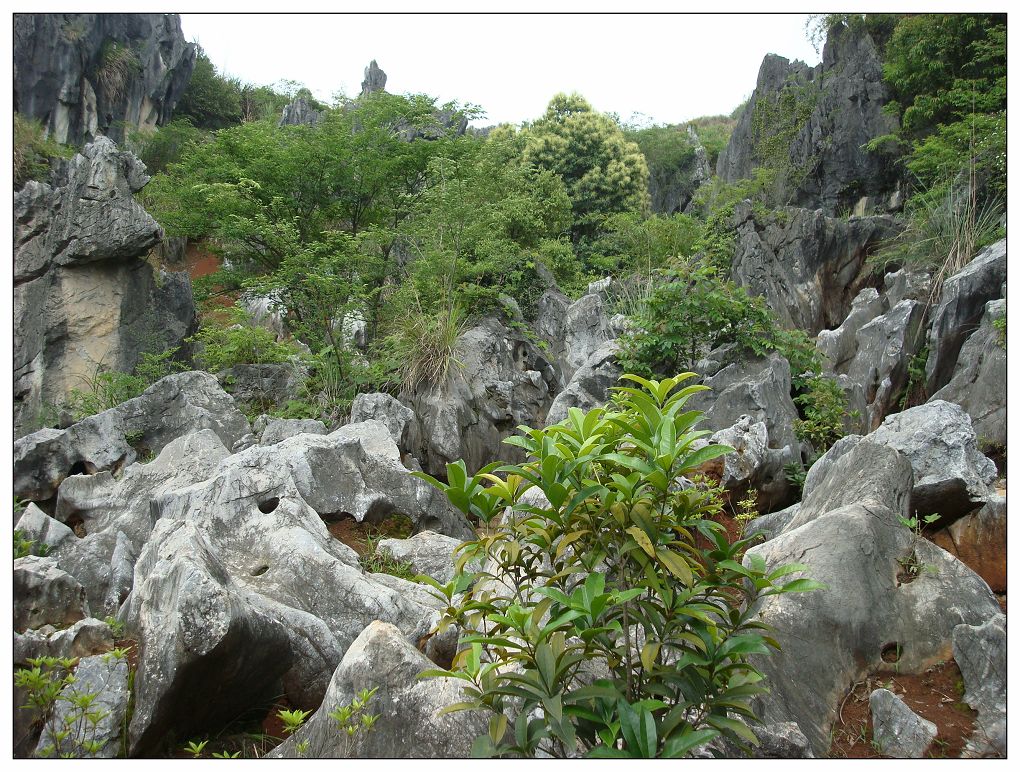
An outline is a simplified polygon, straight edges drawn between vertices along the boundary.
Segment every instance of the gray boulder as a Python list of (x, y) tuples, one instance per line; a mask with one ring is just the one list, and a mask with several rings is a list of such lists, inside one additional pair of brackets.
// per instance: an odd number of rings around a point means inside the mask
[(313, 126), (317, 125), (323, 116), (322, 112), (314, 108), (307, 98), (300, 96), (284, 107), (278, 126), (295, 126), (304, 125)]
[(260, 445), (272, 445), (299, 434), (316, 434), (323, 435), (327, 433), (326, 426), (321, 421), (310, 419), (270, 419), (266, 423), (259, 440)]
[(822, 330), (816, 336), (816, 348), (823, 356), (824, 364), (834, 372), (845, 371), (846, 367), (854, 358), (858, 352), (857, 333), (863, 326), (888, 310), (888, 302), (875, 288), (866, 287), (854, 298), (847, 316), (837, 328)]
[(50, 656), (60, 658), (81, 658), (109, 651), (115, 643), (110, 626), (104, 621), (89, 617), (78, 621), (69, 627), (58, 630), (50, 625), (14, 633), (13, 660), (16, 665), (26, 665), (29, 659)]
[(76, 577), (86, 588), (91, 606), (108, 614), (115, 614), (132, 586), (134, 561), (151, 534), (155, 522), (151, 504), (156, 497), (166, 492), (178, 490), (209, 478), (229, 453), (215, 433), (209, 428), (174, 440), (153, 460), (147, 464), (133, 463), (115, 478), (108, 470), (91, 475), (73, 475), (65, 479), (58, 490), (56, 510), (57, 518), (65, 522), (78, 522), (85, 533), (84, 538), (63, 543), (51, 552), (61, 567)]
[(356, 396), (351, 407), (350, 423), (355, 423), (370, 420), (375, 420), (385, 425), (394, 441), (402, 451), (406, 450), (415, 416), (412, 410), (390, 395), (383, 393), (364, 393)]
[(14, 258), (14, 362), (15, 436), (55, 423), (46, 406), (62, 406), (75, 388), (86, 390), (104, 368), (130, 373), (139, 362), (143, 352), (161, 352), (181, 346), (198, 325), (188, 275), (157, 270), (142, 259), (163, 235), (159, 226), (133, 198), (149, 179), (140, 161), (130, 153), (119, 151), (110, 139), (100, 136), (51, 176), (51, 184), (30, 182), (15, 195)]
[[(407, 539), (385, 539), (379, 542), (377, 549), (395, 559), (410, 562), (412, 570), (419, 574), (425, 574), (445, 584), (454, 577), (458, 555), (454, 555), (454, 551), (463, 541), (430, 531), (422, 531)], [(475, 570), (480, 570), (476, 565)]]
[[(893, 449), (860, 441), (830, 450), (836, 457), (809, 475), (804, 500), (789, 523), (776, 536), (748, 551), (745, 561), (758, 554), (770, 569), (790, 562), (806, 563), (808, 576), (825, 584), (825, 589), (803, 594), (771, 596), (758, 603), (759, 619), (772, 627), (783, 650), (756, 662), (768, 680), (772, 693), (756, 699), (757, 714), (767, 721), (796, 721), (808, 738), (816, 755), (825, 753), (830, 745), (829, 731), (841, 695), (865, 673), (879, 671), (918, 672), (950, 656), (952, 631), (959, 624), (979, 624), (998, 613), (998, 605), (984, 581), (952, 556), (904, 527), (899, 520), (910, 493), (912, 474), (909, 461)], [(918, 568), (914, 573), (905, 571), (905, 564)]]
[(14, 494), (37, 502), (51, 498), (63, 480), (73, 474), (93, 474), (106, 470), (117, 472), (138, 459), (137, 447), (156, 454), (178, 437), (207, 428), (212, 430), (227, 448), (251, 430), (246, 419), (237, 409), (232, 398), (220, 389), (214, 376), (199, 370), (169, 375), (155, 383), (139, 396), (111, 409), (85, 419), (64, 430), (45, 429), (17, 440), (14, 447)]
[(979, 507), (992, 496), (991, 484), (996, 476), (995, 464), (977, 450), (975, 434), (969, 416), (957, 404), (936, 400), (890, 416), (867, 437), (869, 442), (894, 448), (907, 456), (914, 470), (914, 486), (911, 494), (910, 509), (924, 515), (937, 512), (942, 516), (941, 524), (945, 525)]
[(308, 369), (291, 361), (291, 363), (240, 364), (218, 373), (217, 377), (224, 390), (233, 396), (236, 401), (257, 406), (264, 410), (282, 407), (290, 400), (296, 399), (308, 377)]
[(974, 430), (981, 442), (1004, 447), (1007, 441), (1006, 400), (1006, 349), (1000, 338), (999, 330), (994, 327), (994, 322), (1005, 317), (1006, 300), (993, 300), (986, 303), (980, 326), (962, 345), (951, 380), (932, 396), (930, 400), (943, 400), (960, 405), (971, 418)]
[(969, 756), (1006, 756), (1005, 732), (1007, 672), (1006, 615), (1000, 614), (980, 624), (959, 625), (953, 632), (953, 656), (960, 668), (966, 690), (963, 698), (965, 702), (978, 712), (977, 729), (965, 752)]
[(45, 545), (50, 551), (75, 541), (75, 535), (71, 528), (49, 516), (32, 502), (26, 508), (15, 525), (15, 529), (21, 531), (25, 538), (33, 541), (37, 545)]
[[(35, 752), (38, 757), (45, 748), (53, 749), (47, 754), (57, 758), (66, 753), (75, 758), (91, 758), (112, 759), (121, 755), (121, 735), (131, 696), (127, 659), (110, 653), (82, 658), (74, 670), (75, 683), (65, 686), (56, 699), (52, 721), (57, 728), (66, 726), (71, 730), (68, 737), (58, 741), (49, 731), (49, 722), (44, 727)], [(103, 715), (93, 724), (83, 717), (83, 711), (72, 703), (78, 696), (92, 693), (97, 696), (88, 711), (100, 711)], [(102, 746), (94, 753), (82, 747), (87, 742), (96, 742)]]
[(937, 728), (935, 724), (917, 715), (904, 703), (902, 699), (887, 689), (882, 688), (872, 691), (869, 697), (869, 704), (873, 725), (873, 740), (882, 754), (895, 758), (922, 758), (937, 735)]
[(609, 340), (592, 353), (553, 401), (546, 418), (546, 426), (558, 423), (568, 416), (570, 408), (575, 407), (585, 412), (605, 404), (610, 399), (610, 388), (616, 384), (622, 371), (616, 361), (619, 348), (616, 340)]
[(362, 96), (372, 93), (384, 90), (387, 79), (386, 73), (378, 66), (377, 62), (373, 59), (364, 71), (364, 79), (361, 85), (361, 92)]
[(411, 441), (411, 451), (426, 472), (445, 478), (445, 464), (463, 459), (471, 472), (494, 460), (512, 460), (523, 457), (516, 449), (502, 445), (502, 440), (515, 432), (517, 425), (542, 426), (558, 387), (555, 370), (540, 350), (523, 336), (508, 329), (497, 320), (490, 318), (463, 333), (457, 341), (455, 355), (457, 362), (451, 365), (445, 381), (401, 395), (401, 401), (411, 407), (418, 418)]
[(929, 336), (929, 355), (926, 366), (927, 392), (933, 394), (947, 384), (952, 378), (960, 351), (965, 341), (979, 326), (987, 302), (1002, 297), (1002, 286), (1006, 279), (1006, 241), (1002, 240), (986, 248), (960, 271), (946, 280), (942, 287), (938, 303), (933, 313)]
[(567, 308), (564, 320), (563, 354), (557, 361), (563, 382), (569, 382), (575, 373), (600, 346), (610, 338), (609, 326), (603, 298), (599, 291), (591, 292), (591, 286), (588, 293)]
[(14, 560), (13, 590), (14, 594), (14, 630), (20, 633), (49, 624), (60, 626), (69, 625), (90, 615), (84, 589), (74, 577), (59, 568), (56, 559), (31, 555)]
[[(351, 645), (333, 676), (322, 705), (301, 729), (269, 755), (276, 758), (468, 758), (474, 738), (487, 731), (488, 717), (475, 712), (462, 712), (440, 715), (441, 710), (465, 699), (461, 691), (462, 681), (448, 678), (419, 679), (418, 674), (435, 666), (392, 625), (376, 620), (370, 623)], [(349, 704), (361, 690), (377, 689), (366, 711), (379, 716), (371, 732), (359, 734), (353, 748), (347, 749), (333, 719), (327, 713)], [(307, 749), (302, 755), (297, 748), (298, 743), (307, 743)]]

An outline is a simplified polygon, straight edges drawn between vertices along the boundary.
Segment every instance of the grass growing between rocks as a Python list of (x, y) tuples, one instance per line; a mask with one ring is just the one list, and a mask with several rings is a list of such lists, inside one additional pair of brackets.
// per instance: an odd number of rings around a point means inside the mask
[(937, 725), (938, 733), (927, 754), (926, 758), (959, 758), (967, 742), (975, 730), (975, 712), (962, 702), (963, 689), (962, 674), (953, 659), (935, 665), (916, 675), (896, 674), (885, 672), (873, 673), (852, 685), (836, 707), (837, 712), (832, 731), (832, 743), (828, 755), (832, 758), (863, 759), (889, 758), (881, 753), (873, 742), (873, 725), (870, 712), (869, 697), (872, 691), (879, 688), (887, 688), (898, 696), (918, 715)]
[(355, 550), (358, 554), (363, 571), (374, 573), (386, 573), (412, 582), (417, 574), (411, 566), (410, 562), (396, 559), (386, 553), (377, 551), (379, 542), (388, 538), (405, 539), (413, 534), (413, 524), (406, 515), (396, 514), (390, 516), (378, 524), (360, 523), (350, 516), (340, 516), (327, 523), (327, 528), (333, 537)]

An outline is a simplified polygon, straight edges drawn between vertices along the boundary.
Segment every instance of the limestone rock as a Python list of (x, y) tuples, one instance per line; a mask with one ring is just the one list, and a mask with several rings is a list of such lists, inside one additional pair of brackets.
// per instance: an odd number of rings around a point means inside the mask
[[(771, 693), (756, 699), (756, 711), (766, 722), (795, 721), (807, 736), (815, 753), (825, 753), (830, 745), (828, 732), (841, 696), (863, 673), (897, 668), (898, 672), (914, 673), (950, 657), (952, 630), (959, 624), (979, 624), (999, 613), (998, 605), (985, 582), (949, 554), (924, 539), (917, 540), (900, 522), (913, 477), (909, 462), (897, 451), (852, 440), (829, 450), (836, 460), (819, 459), (809, 474), (804, 499), (793, 518), (775, 537), (748, 551), (745, 561), (757, 553), (770, 569), (792, 561), (808, 565), (807, 574), (827, 588), (804, 594), (771, 596), (758, 603), (760, 620), (772, 626), (783, 651), (755, 662), (769, 681)], [(928, 569), (901, 581), (905, 559)], [(894, 666), (885, 661), (890, 652), (899, 652)]]
[(231, 397), (222, 391), (211, 374), (199, 371), (191, 371), (167, 376), (149, 387), (143, 394), (116, 407), (85, 419), (64, 430), (45, 429), (17, 440), (14, 449), (14, 489), (17, 496), (36, 501), (52, 498), (63, 480), (73, 474), (93, 474), (103, 471), (117, 472), (139, 458), (135, 447), (145, 448), (149, 453), (157, 454), (167, 445), (179, 437), (207, 428), (212, 430), (227, 448), (251, 430), (246, 419), (237, 409)]
[(67, 628), (57, 630), (48, 624), (36, 629), (28, 629), (22, 633), (14, 632), (13, 660), (16, 665), (26, 665), (29, 659), (50, 656), (60, 658), (81, 658), (109, 651), (115, 643), (110, 626), (105, 622), (95, 618), (88, 617), (80, 620)]
[(322, 112), (314, 108), (309, 100), (301, 95), (292, 102), (285, 106), (278, 124), (280, 126), (294, 126), (303, 125), (314, 126), (318, 124), (322, 117)]
[(915, 714), (897, 695), (887, 689), (881, 688), (870, 692), (869, 703), (873, 725), (873, 739), (883, 755), (895, 758), (922, 758), (937, 735), (937, 728), (935, 724)]
[(408, 440), (415, 417), (413, 411), (390, 395), (383, 393), (363, 393), (356, 396), (351, 407), (351, 424), (368, 420), (375, 420), (385, 425), (393, 440), (402, 451), (408, 447)]
[(960, 668), (966, 690), (963, 700), (978, 712), (977, 731), (968, 746), (965, 755), (976, 756), (1006, 756), (1006, 749), (1004, 726), (1006, 714), (1007, 658), (1006, 618), (1002, 613), (980, 624), (963, 624), (953, 630), (953, 656)]
[(891, 97), (883, 78), (881, 53), (867, 31), (836, 26), (828, 33), (820, 64), (813, 68), (769, 53), (762, 62), (754, 92), (717, 163), (717, 174), (726, 183), (750, 177), (758, 163), (754, 140), (754, 121), (765, 109), (791, 109), (780, 99), (793, 99), (809, 113), (789, 143), (788, 163), (795, 172), (793, 184), (787, 185), (781, 193), (795, 205), (835, 214), (866, 203), (863, 208), (895, 209), (898, 187), (894, 161), (886, 154), (870, 152), (864, 147), (871, 139), (894, 132), (898, 122), (882, 110)]
[(384, 90), (387, 78), (386, 74), (378, 65), (374, 58), (364, 70), (364, 79), (361, 86), (361, 94), (364, 95)]
[(287, 363), (239, 364), (217, 374), (218, 379), (224, 390), (233, 396), (236, 401), (257, 406), (264, 410), (283, 407), (290, 400), (296, 399), (308, 376), (308, 369), (294, 362)]
[(462, 458), (471, 472), (496, 459), (511, 461), (522, 457), (515, 448), (502, 445), (502, 440), (515, 432), (517, 425), (542, 426), (559, 385), (555, 371), (543, 353), (530, 341), (505, 327), (497, 320), (490, 318), (463, 333), (458, 340), (455, 355), (460, 364), (451, 366), (445, 381), (401, 395), (401, 401), (410, 406), (418, 417), (411, 442), (411, 451), (427, 473), (445, 477), (445, 465)]
[(1007, 441), (1006, 400), (1006, 351), (994, 322), (1005, 317), (1006, 300), (994, 300), (986, 303), (980, 326), (962, 345), (951, 380), (932, 396), (930, 400), (943, 400), (959, 404), (970, 416), (980, 444), (984, 442), (993, 445), (1005, 446)]
[(377, 549), (398, 560), (409, 561), (414, 572), (427, 575), (445, 584), (453, 578), (457, 556), (453, 550), (462, 543), (460, 540), (430, 531), (422, 531), (407, 539), (385, 539), (379, 542)]
[(130, 130), (149, 131), (168, 122), (190, 79), (196, 58), (196, 45), (186, 42), (178, 14), (120, 14), (34, 13), (14, 16), (14, 107), (21, 115), (42, 121), (52, 140), (78, 146), (101, 133), (120, 143)]
[(54, 417), (47, 418), (44, 406), (65, 404), (73, 388), (85, 389), (104, 367), (130, 373), (144, 352), (160, 352), (180, 346), (198, 325), (188, 275), (157, 271), (141, 259), (163, 235), (159, 226), (132, 197), (149, 181), (141, 162), (130, 153), (119, 151), (111, 140), (100, 136), (52, 175), (52, 185), (31, 182), (15, 195), (14, 385), (16, 437), (53, 423)]
[(890, 416), (867, 438), (869, 442), (885, 445), (904, 453), (909, 459), (914, 471), (914, 485), (911, 495), (910, 511), (922, 514), (938, 513), (942, 516), (941, 524), (946, 525), (984, 503), (992, 493), (991, 484), (996, 476), (995, 464), (977, 450), (975, 433), (968, 415), (957, 404), (936, 400)]
[(946, 280), (943, 284), (938, 305), (933, 313), (929, 336), (929, 355), (926, 366), (927, 392), (933, 394), (947, 384), (952, 377), (961, 348), (968, 337), (979, 325), (987, 302), (1000, 298), (1003, 284), (1006, 280), (1006, 241), (1002, 240), (986, 248), (960, 271)]
[(898, 233), (899, 227), (891, 217), (854, 218), (848, 221), (828, 216), (821, 211), (788, 207), (759, 219), (749, 201), (737, 205), (729, 224), (736, 233), (735, 250), (731, 265), (733, 281), (747, 290), (749, 294), (762, 296), (783, 327), (803, 329), (813, 336), (821, 330), (838, 327), (848, 317), (856, 293), (856, 283), (867, 256), (879, 244)]
[(321, 421), (310, 419), (272, 419), (267, 422), (259, 440), (260, 445), (272, 445), (299, 434), (316, 434), (323, 435), (327, 433), (326, 426)]
[[(65, 687), (56, 701), (54, 709), (55, 726), (71, 725), (72, 731), (68, 738), (58, 741), (49, 733), (49, 725), (44, 726), (36, 753), (48, 746), (54, 748), (53, 756), (58, 757), (63, 753), (71, 753), (73, 757), (112, 759), (121, 755), (121, 734), (131, 695), (129, 684), (127, 659), (114, 657), (111, 653), (82, 658), (74, 670), (75, 682)], [(82, 719), (80, 710), (74, 708), (70, 700), (77, 694), (88, 693), (98, 695), (90, 708), (104, 714), (93, 726)], [(95, 753), (85, 751), (81, 746), (86, 740), (100, 743), (102, 747)]]
[(304, 758), (337, 758), (346, 755), (335, 723), (328, 713), (351, 702), (362, 689), (378, 689), (368, 706), (368, 711), (379, 716), (371, 732), (361, 735), (350, 756), (360, 758), (465, 758), (469, 756), (473, 739), (487, 730), (488, 718), (473, 711), (439, 715), (441, 710), (464, 699), (461, 693), (462, 681), (446, 678), (418, 679), (419, 672), (435, 667), (392, 625), (374, 620), (351, 645), (333, 676), (322, 705), (300, 730), (269, 755), (276, 758), (298, 758), (297, 743), (308, 743)]
[(22, 632), (49, 624), (60, 626), (69, 625), (90, 615), (84, 589), (73, 576), (59, 569), (55, 558), (30, 555), (14, 561), (13, 589), (14, 593), (14, 627), (16, 632)]
[(619, 347), (615, 340), (609, 340), (592, 353), (553, 401), (546, 418), (546, 425), (557, 423), (567, 417), (570, 408), (576, 407), (586, 412), (607, 402), (610, 396), (610, 388), (617, 383), (622, 371), (616, 361)]

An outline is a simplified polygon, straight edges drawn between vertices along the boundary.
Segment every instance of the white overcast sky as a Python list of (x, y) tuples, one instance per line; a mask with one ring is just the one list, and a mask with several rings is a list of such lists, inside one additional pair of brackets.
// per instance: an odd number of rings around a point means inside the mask
[(657, 123), (679, 123), (701, 115), (728, 114), (751, 93), (762, 58), (769, 52), (815, 64), (819, 58), (806, 37), (804, 14), (545, 14), (541, 15), (403, 14), (181, 14), (185, 37), (200, 44), (221, 72), (261, 86), (284, 78), (304, 83), (320, 99), (330, 102), (337, 91), (356, 97), (368, 62), (375, 59), (388, 76), (386, 90), (395, 93), (425, 93), (444, 101), (478, 104), (487, 114), (476, 125), (537, 119), (554, 93), (578, 91), (600, 111), (618, 113), (625, 121), (637, 112)]

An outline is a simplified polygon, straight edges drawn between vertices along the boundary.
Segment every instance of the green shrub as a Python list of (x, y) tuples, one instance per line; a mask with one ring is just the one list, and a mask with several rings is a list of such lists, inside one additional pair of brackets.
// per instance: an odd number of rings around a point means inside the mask
[(75, 422), (87, 417), (117, 406), (128, 400), (138, 396), (155, 382), (172, 373), (187, 370), (186, 365), (173, 359), (179, 349), (174, 348), (157, 354), (143, 353), (133, 374), (106, 369), (104, 365), (99, 365), (92, 376), (83, 378), (86, 384), (84, 389), (73, 388), (70, 392), (65, 406)]
[(125, 95), (127, 86), (131, 78), (141, 71), (141, 64), (137, 55), (130, 47), (112, 40), (108, 40), (103, 43), (99, 53), (94, 73), (97, 84), (109, 100), (118, 100)]
[[(846, 434), (845, 421), (848, 415), (846, 397), (836, 381), (824, 375), (816, 375), (807, 380), (803, 392), (794, 398), (804, 417), (794, 421), (794, 429), (798, 439), (809, 441), (819, 456)], [(855, 411), (851, 416), (856, 417)]]
[(457, 339), (466, 327), (467, 315), (462, 305), (455, 300), (433, 313), (426, 312), (419, 306), (409, 306), (402, 318), (396, 320), (395, 329), (387, 338), (385, 345), (400, 386), (410, 391), (444, 382), (452, 364), (457, 363), (454, 355)]
[[(748, 541), (728, 543), (724, 527), (708, 518), (722, 507), (715, 494), (696, 487), (679, 489), (674, 479), (733, 449), (718, 445), (692, 450), (693, 442), (708, 432), (691, 430), (700, 414), (682, 409), (699, 385), (675, 390), (691, 373), (658, 382), (623, 376), (641, 387), (618, 387), (611, 404), (585, 414), (573, 407), (565, 421), (542, 430), (520, 427), (522, 434), (505, 441), (526, 450), (530, 459), (521, 465), (489, 466), (469, 477), (462, 461), (447, 466), (449, 484), (416, 472), (447, 495), (453, 506), (485, 526), (484, 535), (457, 548), (459, 574), (448, 584), (431, 583), (448, 607), (438, 629), (457, 623), (465, 633), (451, 670), (431, 670), (421, 675), (460, 678), (466, 699), (449, 709), (479, 709), (491, 714), (488, 732), (474, 742), (474, 755), (503, 756), (679, 757), (721, 735), (743, 747), (756, 741), (746, 722), (755, 720), (748, 702), (765, 690), (762, 675), (748, 659), (777, 646), (754, 618), (755, 600), (767, 595), (816, 589), (821, 585), (803, 577), (781, 585), (778, 580), (805, 567), (791, 564), (768, 571), (760, 556), (740, 562)], [(543, 492), (549, 504), (522, 504), (522, 495), (533, 487)], [(467, 567), (477, 557), (488, 569), (474, 574)]]
[(189, 341), (202, 344), (195, 353), (196, 363), (202, 368), (214, 374), (240, 364), (266, 364), (287, 362), (296, 352), (290, 345), (277, 342), (275, 333), (252, 323), (247, 313), (239, 306), (230, 309), (226, 326), (208, 320)]

